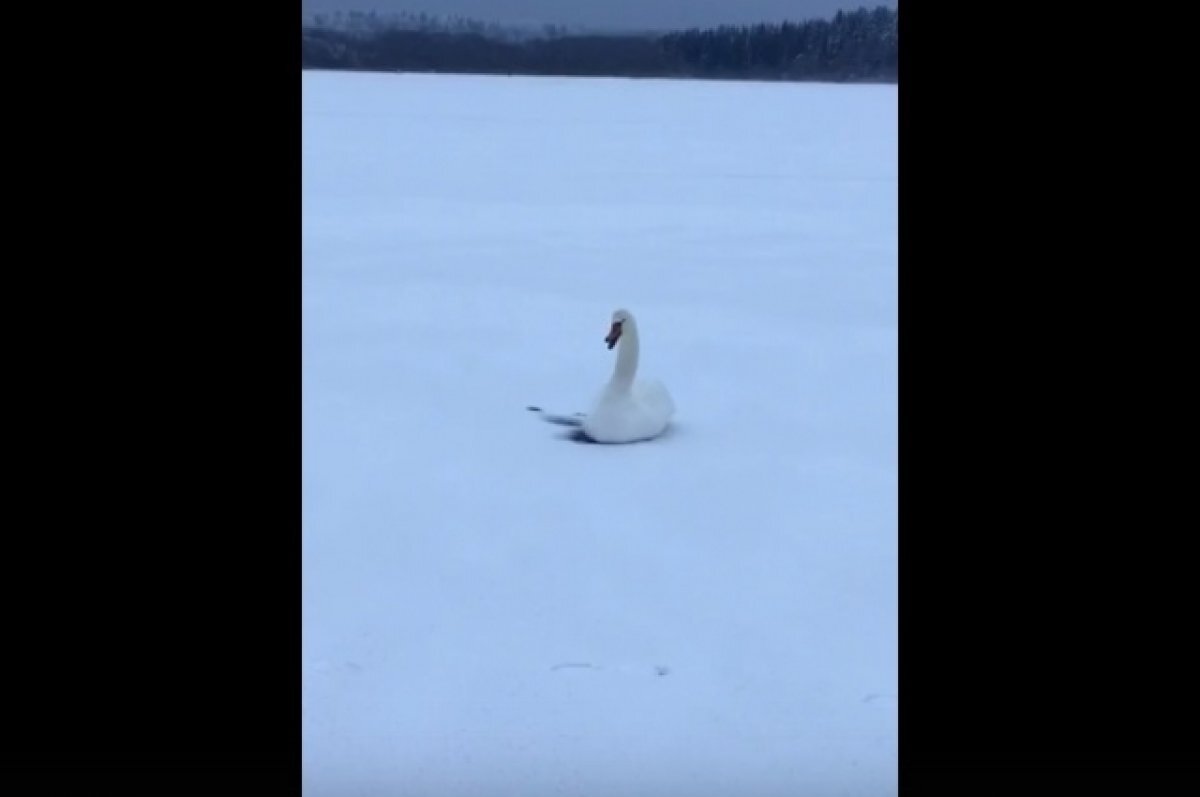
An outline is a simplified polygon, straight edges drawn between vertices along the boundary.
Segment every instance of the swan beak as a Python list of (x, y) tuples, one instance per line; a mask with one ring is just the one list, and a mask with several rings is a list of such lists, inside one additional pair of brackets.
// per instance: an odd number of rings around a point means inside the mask
[(605, 339), (608, 349), (611, 350), (617, 343), (622, 333), (621, 322), (613, 322), (609, 334)]

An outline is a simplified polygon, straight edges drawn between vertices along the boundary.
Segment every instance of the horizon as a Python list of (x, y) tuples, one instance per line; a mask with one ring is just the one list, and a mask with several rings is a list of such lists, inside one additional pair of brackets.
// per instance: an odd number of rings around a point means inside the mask
[(317, 14), (360, 12), (385, 15), (405, 13), (443, 18), (457, 17), (508, 27), (543, 27), (547, 25), (598, 30), (630, 30), (663, 31), (797, 21), (832, 17), (837, 11), (881, 7), (898, 8), (898, 0), (876, 0), (869, 2), (854, 0), (689, 0), (613, 0), (601, 6), (580, 0), (409, 0), (302, 0), (302, 15), (306, 20)]

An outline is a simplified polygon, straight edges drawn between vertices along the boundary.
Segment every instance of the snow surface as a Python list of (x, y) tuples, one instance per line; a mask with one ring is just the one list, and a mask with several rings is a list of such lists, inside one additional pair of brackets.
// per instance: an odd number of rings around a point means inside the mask
[[(305, 72), (303, 78), (303, 780), (306, 797), (363, 795), (468, 796), (887, 795), (897, 793), (897, 224), (896, 87), (764, 83)], [(565, 414), (586, 410), (610, 375), (614, 356), (602, 343), (614, 308), (634, 311), (642, 334), (641, 375), (663, 379), (678, 405), (673, 429), (653, 442), (615, 446), (580, 444), (524, 408), (531, 404)]]

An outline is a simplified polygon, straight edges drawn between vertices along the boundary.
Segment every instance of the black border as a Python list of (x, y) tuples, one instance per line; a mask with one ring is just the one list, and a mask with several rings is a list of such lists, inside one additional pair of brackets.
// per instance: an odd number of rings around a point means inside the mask
[(25, 262), (9, 296), (20, 356), (9, 361), (14, 423), (8, 449), (15, 479), (4, 566), (6, 726), (2, 770), (30, 775), (24, 784), (57, 793), (130, 792), (235, 794), (300, 793), (301, 557), (300, 474), (301, 340), (299, 8), (254, 2), (234, 9), (160, 8), (61, 9), (61, 19), (14, 22), (9, 38), (26, 44), (13, 77), (36, 103), (10, 122), (23, 142), (9, 150), (27, 182), (8, 185), (23, 217), (13, 224), (14, 248)]
[[(1105, 66), (1104, 43), (1124, 40), (1138, 24), (1132, 17), (1081, 14), (1079, 10), (906, 3), (900, 16), (900, 793), (1050, 793), (1166, 793), (1197, 771), (1194, 676), (1200, 665), (1188, 628), (1195, 625), (1192, 562), (1182, 554), (1187, 513), (1164, 508), (1179, 489), (1169, 454), (1152, 449), (1157, 417), (1173, 409), (1153, 358), (1176, 311), (1163, 290), (1145, 290), (1138, 281), (1163, 225), (1146, 226), (1141, 207), (1155, 198), (1124, 180), (1158, 145), (1146, 139), (1147, 115), (1122, 111), (1143, 104), (1148, 94)], [(1160, 442), (1174, 441), (1174, 424)]]

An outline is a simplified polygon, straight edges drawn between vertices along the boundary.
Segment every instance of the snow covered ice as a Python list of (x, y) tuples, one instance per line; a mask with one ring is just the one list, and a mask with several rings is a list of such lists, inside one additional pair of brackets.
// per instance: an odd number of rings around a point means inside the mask
[[(785, 795), (878, 797), (897, 794), (897, 219), (896, 86), (304, 72), (303, 91), (303, 780), (306, 797), (377, 795), (460, 797)], [(677, 410), (667, 435), (634, 445), (579, 445), (526, 409), (530, 404), (564, 415), (586, 410), (613, 368), (603, 341), (616, 306), (634, 310), (644, 339), (641, 366), (669, 384)]]

